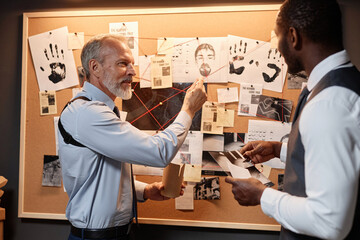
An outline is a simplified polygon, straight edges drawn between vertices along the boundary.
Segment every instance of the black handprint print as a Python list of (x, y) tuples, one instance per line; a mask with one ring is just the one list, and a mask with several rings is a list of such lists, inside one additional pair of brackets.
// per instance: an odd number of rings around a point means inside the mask
[[(49, 56), (49, 52), (45, 47), (44, 52), (44, 54), (48, 61), (50, 61), (50, 58), (55, 60), (52, 60), (53, 62), (49, 64), (50, 70), (51, 72), (49, 76), (48, 75), (49, 80), (55, 84), (63, 80), (66, 76), (66, 65), (59, 61), (60, 59), (59, 52), (57, 44), (53, 45), (51, 42), (49, 45), (51, 56)], [(63, 61), (64, 59), (64, 52), (62, 48), (60, 51), (62, 58)], [(40, 67), (41, 70), (44, 71), (46, 70), (42, 67)]]
[[(267, 66), (268, 67), (271, 69), (275, 70), (275, 72), (271, 77), (266, 73), (263, 72), (262, 74), (264, 81), (268, 83), (272, 82), (278, 77), (281, 70), (276, 64), (272, 63), (268, 63)], [(268, 58), (270, 61), (271, 57), (271, 54), (274, 53), (273, 59), (280, 61), (281, 60), (279, 60), (281, 56), (280, 51), (279, 53), (277, 49), (270, 49), (268, 54)]]
[(243, 47), (243, 42), (244, 41), (240, 40), (239, 45), (239, 49), (237, 49), (237, 44), (234, 44), (234, 47), (230, 46), (230, 49), (229, 47), (231, 61), (229, 63), (229, 72), (230, 74), (234, 74), (241, 75), (245, 69), (245, 66), (242, 66), (235, 68), (234, 63), (240, 61), (242, 61), (244, 58), (244, 54), (246, 54), (247, 47), (247, 43), (245, 42)]

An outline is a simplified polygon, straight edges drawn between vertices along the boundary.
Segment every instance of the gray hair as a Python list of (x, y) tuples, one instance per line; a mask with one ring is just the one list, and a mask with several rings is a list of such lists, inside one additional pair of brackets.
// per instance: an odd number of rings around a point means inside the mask
[(114, 34), (100, 34), (93, 37), (83, 46), (81, 54), (81, 60), (82, 66), (86, 76), (86, 79), (89, 79), (90, 77), (89, 60), (94, 59), (102, 63), (103, 59), (101, 57), (101, 52), (103, 45), (104, 41), (107, 39), (114, 39), (118, 40), (127, 44), (126, 38), (120, 35)]

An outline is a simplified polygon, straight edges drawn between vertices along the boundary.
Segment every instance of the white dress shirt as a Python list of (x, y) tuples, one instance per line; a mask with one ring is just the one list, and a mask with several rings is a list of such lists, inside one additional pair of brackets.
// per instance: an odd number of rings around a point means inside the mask
[[(165, 167), (174, 157), (185, 139), (192, 120), (186, 112), (181, 111), (173, 123), (163, 131), (153, 136), (148, 135), (134, 127), (129, 123), (118, 118), (113, 111), (115, 104), (106, 94), (86, 81), (83, 90), (78, 96), (85, 96), (92, 101), (79, 99), (71, 103), (63, 112), (60, 119), (64, 128), (74, 139), (88, 147), (79, 147), (64, 143), (62, 135), (58, 132), (59, 150), (59, 157), (61, 162), (64, 186), (69, 197), (69, 201), (66, 210), (67, 219), (76, 227), (81, 228), (106, 228), (128, 224), (132, 216), (132, 197), (130, 163), (158, 167)], [(135, 185), (138, 199), (143, 199), (143, 192), (146, 184), (136, 181)]]
[[(264, 213), (274, 218), (284, 227), (296, 233), (309, 235), (327, 239), (344, 239), (351, 228), (356, 204), (360, 167), (360, 97), (354, 92), (342, 87), (333, 86), (325, 89), (318, 94), (305, 106), (300, 117), (299, 128), (305, 151), (305, 174), (306, 198), (294, 196), (269, 188), (265, 190), (261, 198), (261, 206)], [(311, 91), (325, 74), (334, 69), (354, 66), (350, 63), (342, 65), (350, 60), (345, 50), (334, 54), (325, 59), (314, 68), (309, 77), (307, 87)], [(280, 156), (281, 160), (285, 162), (287, 145), (283, 143)]]

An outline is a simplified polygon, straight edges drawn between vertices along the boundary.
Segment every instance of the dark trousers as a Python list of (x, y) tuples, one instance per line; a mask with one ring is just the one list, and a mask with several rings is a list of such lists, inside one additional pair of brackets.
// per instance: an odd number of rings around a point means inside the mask
[[(95, 239), (98, 240), (128, 240), (132, 239), (128, 236), (123, 236), (118, 238), (114, 238), (108, 239), (110, 238)], [(95, 240), (93, 239), (89, 239), (85, 238), (77, 237), (70, 233), (68, 239), (69, 240)]]

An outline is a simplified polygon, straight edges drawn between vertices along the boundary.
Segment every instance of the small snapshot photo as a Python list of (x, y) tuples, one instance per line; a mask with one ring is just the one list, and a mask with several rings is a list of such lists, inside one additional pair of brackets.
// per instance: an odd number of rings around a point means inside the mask
[(170, 69), (171, 71), (170, 66), (165, 66), (167, 67), (162, 67), (162, 76), (170, 76)]
[(220, 192), (219, 177), (204, 177), (200, 180), (202, 181), (198, 183), (194, 186), (194, 200), (215, 200), (220, 199)]
[(212, 131), (212, 123), (210, 122), (204, 122), (203, 125), (203, 131), (210, 132)]
[(245, 113), (248, 114), (250, 110), (250, 108), (249, 104), (240, 104), (240, 111), (241, 113)]
[(191, 154), (189, 153), (180, 153), (180, 157), (182, 165), (183, 164), (191, 164)]
[(251, 97), (251, 104), (259, 104), (260, 98), (261, 95), (252, 94)]
[(61, 179), (62, 181), (61, 174), (61, 167), (59, 157), (55, 155), (44, 155), (43, 171), (42, 182), (42, 186), (48, 186), (61, 187)]
[(162, 86), (162, 79), (158, 77), (154, 77), (153, 80), (154, 81), (153, 85), (156, 87)]
[(40, 102), (40, 108), (41, 112), (40, 113), (41, 115), (45, 115), (56, 114), (57, 112), (56, 95), (55, 91), (41, 91), (39, 92)]
[(305, 71), (302, 71), (295, 74), (292, 74), (288, 73), (288, 89), (301, 89), (303, 83), (308, 81), (308, 77)]
[(292, 101), (290, 100), (273, 97), (262, 95), (261, 94), (256, 116), (265, 118), (272, 119), (283, 122), (289, 122), (292, 109)]
[(134, 45), (135, 42), (134, 37), (126, 37), (127, 41), (127, 44), (130, 49), (134, 49), (135, 47), (135, 43)]

